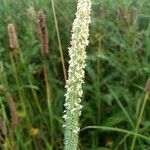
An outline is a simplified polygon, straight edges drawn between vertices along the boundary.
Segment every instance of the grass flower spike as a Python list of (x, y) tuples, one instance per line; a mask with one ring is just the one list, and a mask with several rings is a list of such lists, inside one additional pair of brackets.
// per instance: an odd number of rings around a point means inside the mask
[(9, 45), (12, 50), (17, 49), (19, 46), (17, 37), (16, 32), (15, 26), (14, 25), (10, 23), (10, 25), (9, 23), (7, 27), (9, 40)]
[(76, 19), (74, 21), (72, 31), (71, 48), (70, 46), (69, 51), (70, 59), (69, 64), (68, 79), (66, 85), (67, 93), (65, 94), (66, 100), (64, 106), (65, 104), (66, 109), (64, 112), (64, 116), (65, 122), (64, 126), (65, 130), (65, 140), (64, 142), (65, 146), (65, 150), (76, 150), (78, 147), (78, 134), (80, 129), (79, 126), (79, 117), (81, 114), (81, 107), (82, 109), (81, 100), (83, 94), (82, 87), (82, 86), (84, 75), (85, 61), (86, 57), (86, 53), (85, 49), (89, 42), (88, 40), (89, 34), (89, 25), (91, 21), (90, 17), (91, 9), (91, 1), (89, 0), (79, 0), (78, 3), (76, 15)]
[(46, 18), (46, 16), (43, 11), (44, 10), (42, 10), (38, 12), (38, 28), (40, 39), (41, 49), (41, 53), (44, 55), (48, 55), (49, 53), (49, 44), (48, 35), (48, 31), (45, 18)]

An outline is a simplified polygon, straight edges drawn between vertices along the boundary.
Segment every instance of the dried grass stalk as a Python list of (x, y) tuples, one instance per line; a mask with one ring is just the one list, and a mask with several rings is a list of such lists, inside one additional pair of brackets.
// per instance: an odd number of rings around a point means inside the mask
[(49, 53), (49, 47), (48, 32), (46, 23), (45, 18), (46, 17), (43, 11), (44, 10), (42, 10), (38, 12), (38, 30), (40, 39), (41, 49), (41, 53), (44, 55), (48, 55)]
[(16, 30), (14, 25), (10, 23), (9, 25), (8, 23), (7, 29), (8, 31), (9, 43), (10, 48), (14, 50), (14, 49), (18, 49), (19, 46), (17, 37)]

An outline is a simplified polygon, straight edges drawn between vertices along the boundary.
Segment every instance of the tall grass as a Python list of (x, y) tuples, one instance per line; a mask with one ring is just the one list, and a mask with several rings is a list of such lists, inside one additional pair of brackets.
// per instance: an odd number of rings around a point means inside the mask
[[(77, 0), (55, 0), (53, 5), (51, 0), (35, 0), (21, 1), (1, 0), (0, 9), (0, 91), (0, 149), (12, 150), (16, 149), (20, 150), (31, 150), (35, 149), (39, 150), (52, 149), (60, 150), (64, 148), (63, 141), (63, 130), (62, 126), (64, 122), (62, 118), (64, 107), (65, 80), (64, 73), (64, 68), (62, 65), (62, 53), (66, 72), (68, 69), (68, 61), (69, 57), (67, 49), (70, 38), (71, 25), (75, 16)], [(149, 149), (150, 145), (150, 131), (149, 96), (145, 96), (147, 100), (143, 101), (145, 93), (144, 87), (150, 73), (149, 61), (150, 55), (150, 9), (149, 0), (136, 1), (128, 0), (111, 1), (107, 0), (95, 0), (93, 3), (92, 20), (90, 36), (90, 44), (87, 50), (87, 63), (85, 75), (85, 80), (83, 102), (83, 111), (80, 121), (81, 131), (79, 135), (80, 140), (79, 145), (80, 149), (93, 149), (91, 150), (104, 149), (127, 150), (131, 148), (138, 150)], [(40, 40), (38, 31), (37, 16), (39, 10), (43, 10), (46, 17), (45, 20), (47, 27), (49, 52), (48, 57), (41, 54)], [(8, 23), (15, 25), (18, 41), (18, 47), (15, 53), (9, 45), (9, 40), (7, 30)], [(18, 118), (17, 124), (12, 129), (12, 114)], [(14, 110), (9, 106), (16, 106)], [(10, 102), (10, 97), (14, 99)], [(11, 92), (11, 96), (7, 95)]]

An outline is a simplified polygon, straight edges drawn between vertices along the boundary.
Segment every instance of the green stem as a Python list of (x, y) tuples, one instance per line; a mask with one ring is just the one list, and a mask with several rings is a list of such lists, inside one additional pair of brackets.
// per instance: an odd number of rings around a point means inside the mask
[[(36, 93), (34, 89), (32, 87), (31, 90), (33, 97), (35, 101), (35, 103), (37, 107), (37, 109), (38, 109), (41, 114), (42, 112), (42, 110), (38, 101), (38, 98)], [(26, 66), (25, 61), (23, 57), (20, 49), (19, 48), (20, 60), (21, 62), (25, 69), (26, 69), (25, 64)], [(27, 74), (28, 81), (30, 85), (34, 85), (33, 84), (32, 80), (31, 75)], [(27, 67), (27, 69), (28, 69), (28, 68)]]
[[(54, 142), (53, 137), (53, 118), (51, 117), (53, 117), (51, 105), (51, 90), (48, 78), (48, 72), (45, 64), (43, 65), (44, 75), (45, 81), (46, 91), (46, 95), (48, 108), (49, 112), (50, 122), (50, 126), (51, 132), (50, 130), (51, 138), (51, 144), (55, 143)], [(53, 145), (52, 146), (53, 148)]]
[(60, 37), (58, 26), (58, 24), (56, 14), (54, 2), (54, 0), (51, 0), (51, 2), (53, 14), (55, 25), (57, 36), (59, 48), (60, 54), (62, 65), (63, 71), (65, 82), (67, 81), (67, 75), (66, 71), (64, 58), (63, 53), (61, 42)]
[(133, 132), (134, 131), (130, 131), (123, 129), (113, 127), (101, 126), (88, 126), (83, 128), (79, 131), (83, 132), (84, 130), (91, 129), (100, 129), (106, 131), (112, 131), (124, 133), (129, 135), (133, 135), (137, 137), (141, 138), (145, 140), (150, 141), (150, 138), (141, 134)]
[(138, 130), (139, 132), (139, 127), (142, 120), (143, 113), (146, 105), (146, 103), (149, 97), (149, 93), (148, 91), (145, 95), (145, 96), (141, 109), (139, 117), (137, 121), (137, 122), (134, 133), (135, 133), (133, 138), (130, 150), (134, 150), (137, 136)]
[[(97, 114), (98, 118), (97, 119), (98, 126), (100, 124), (101, 114), (101, 106), (100, 93), (100, 59), (98, 56), (97, 64), (97, 75), (98, 73), (97, 80), (97, 85), (96, 83), (97, 87), (96, 90), (97, 88), (96, 96), (97, 94), (97, 109), (98, 113), (97, 111), (98, 116)], [(98, 55), (100, 54), (101, 46), (101, 40), (99, 43), (98, 51)]]
[(20, 88), (18, 91), (19, 98), (23, 106), (23, 109), (26, 114), (25, 102), (24, 104), (23, 97), (24, 97), (22, 91), (22, 87), (20, 85), (20, 80), (19, 80), (16, 66), (15, 61), (13, 57), (13, 55), (11, 52), (10, 56), (12, 67), (13, 67), (14, 75), (16, 82), (18, 88)]

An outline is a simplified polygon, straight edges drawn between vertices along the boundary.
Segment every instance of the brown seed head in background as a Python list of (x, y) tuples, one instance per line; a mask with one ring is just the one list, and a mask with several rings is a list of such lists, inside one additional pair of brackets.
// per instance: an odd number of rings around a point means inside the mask
[(27, 9), (27, 11), (28, 19), (32, 21), (36, 19), (36, 12), (35, 7), (31, 6)]
[(122, 21), (126, 28), (130, 27), (129, 26), (128, 19), (127, 21), (127, 16), (125, 12), (125, 8), (123, 7), (119, 7), (118, 14), (119, 19)]
[(48, 36), (48, 32), (45, 19), (45, 15), (43, 11), (39, 11), (38, 14), (38, 30), (40, 39), (41, 49), (41, 53), (44, 55), (48, 55), (49, 53), (49, 45)]
[(14, 25), (10, 23), (10, 25), (9, 23), (7, 27), (9, 40), (9, 45), (11, 49), (17, 49), (19, 46), (17, 37), (16, 30)]
[(135, 6), (131, 6), (130, 11), (129, 9), (130, 13), (129, 11), (130, 15), (130, 20), (129, 21), (131, 26), (133, 24), (136, 19), (137, 13), (137, 8)]
[(19, 117), (17, 115), (16, 105), (13, 98), (11, 93), (9, 92), (8, 91), (6, 95), (7, 97), (9, 106), (11, 118), (11, 124), (12, 128), (14, 128), (18, 125), (19, 121)]
[(148, 80), (145, 87), (145, 91), (150, 93), (150, 79), (148, 79)]

